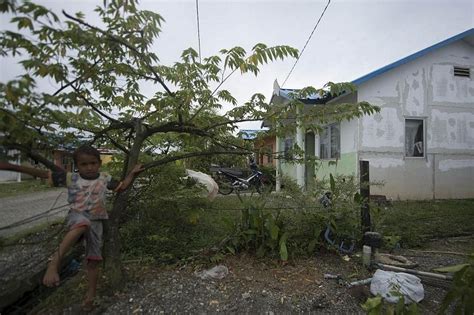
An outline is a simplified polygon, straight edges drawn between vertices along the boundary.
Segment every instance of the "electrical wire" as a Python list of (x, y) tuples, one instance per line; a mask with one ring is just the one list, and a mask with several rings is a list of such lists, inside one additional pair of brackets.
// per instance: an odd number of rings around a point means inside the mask
[[(19, 226), (36, 221), (43, 218), (47, 216), (51, 216), (66, 210), (62, 208), (66, 207), (70, 204), (67, 204), (55, 207), (56, 204), (59, 198), (63, 193), (62, 191), (56, 198), (52, 205), (50, 209), (46, 211), (32, 216), (22, 220), (18, 221), (6, 226), (0, 227), (0, 231), (5, 230)], [(52, 211), (60, 209), (59, 210), (59, 211), (52, 212)]]
[(284, 81), (282, 85), (284, 86), (287, 81), (295, 68), (304, 51), (312, 37), (321, 20), (325, 13), (331, 1), (332, 0), (328, 0), (328, 2), (322, 13), (319, 18), (311, 33), (299, 55), (290, 71)]
[(200, 24), (199, 13), (199, 9), (198, 0), (196, 0), (196, 4), (197, 22), (197, 26), (198, 44), (199, 60), (200, 64), (202, 62), (201, 57), (201, 47), (200, 30)]

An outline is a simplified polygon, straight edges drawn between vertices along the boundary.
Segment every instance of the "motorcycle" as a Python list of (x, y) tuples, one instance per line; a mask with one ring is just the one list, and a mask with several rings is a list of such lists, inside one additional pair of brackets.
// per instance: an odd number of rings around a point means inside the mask
[(246, 178), (242, 178), (222, 168), (218, 169), (216, 181), (219, 187), (218, 192), (223, 195), (229, 195), (234, 191), (238, 192), (247, 190), (256, 191), (260, 194), (271, 191), (272, 187), (271, 183), (261, 171), (259, 171), (258, 167), (252, 159), (250, 164), (251, 174)]

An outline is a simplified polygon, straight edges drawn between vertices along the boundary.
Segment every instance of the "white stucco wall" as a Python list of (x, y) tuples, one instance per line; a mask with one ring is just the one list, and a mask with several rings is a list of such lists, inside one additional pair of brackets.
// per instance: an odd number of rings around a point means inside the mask
[[(447, 46), (438, 49), (408, 63), (395, 68), (364, 83), (357, 89), (358, 101), (366, 101), (382, 107), (381, 113), (369, 117), (365, 116), (359, 120), (359, 159), (369, 160), (371, 180), (386, 182), (384, 187), (370, 189), (373, 194), (383, 194), (391, 198), (410, 199), (455, 198), (474, 198), (474, 47), (467, 42), (458, 41)], [(405, 118), (424, 119), (425, 137), (425, 157), (420, 158), (405, 157)], [(471, 68), (471, 78), (454, 77), (453, 66), (466, 67)]]
[[(17, 181), (17, 182), (21, 181), (22, 177), (22, 174), (17, 172), (7, 171), (0, 171), (0, 183), (7, 182)], [(9, 161), (10, 163), (19, 164), (21, 163), (21, 160), (19, 156), (19, 151), (15, 150), (12, 150), (8, 152), (8, 156), (11, 156), (12, 160)]]

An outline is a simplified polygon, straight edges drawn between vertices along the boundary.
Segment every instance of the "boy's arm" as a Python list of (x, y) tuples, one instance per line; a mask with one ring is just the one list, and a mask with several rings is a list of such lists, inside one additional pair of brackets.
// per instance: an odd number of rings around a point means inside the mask
[(137, 164), (129, 173), (123, 181), (121, 181), (117, 188), (114, 190), (117, 192), (123, 191), (127, 189), (133, 181), (136, 175), (137, 175), (144, 170), (144, 169), (142, 164)]

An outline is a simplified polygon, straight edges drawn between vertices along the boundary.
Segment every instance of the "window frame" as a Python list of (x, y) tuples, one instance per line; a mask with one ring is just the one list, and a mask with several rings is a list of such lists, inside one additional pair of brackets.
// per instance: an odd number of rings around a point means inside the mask
[[(404, 159), (426, 159), (427, 157), (427, 142), (426, 123), (427, 117), (423, 116), (422, 117), (418, 116), (405, 116), (404, 119), (404, 143), (403, 147), (404, 155)], [(423, 138), (423, 144), (422, 149), (423, 155), (421, 156), (411, 156), (407, 155), (406, 140), (407, 135), (406, 128), (406, 124), (408, 120), (421, 121), (423, 125), (422, 124), (423, 135), (422, 140)]]
[[(284, 159), (287, 160), (291, 160), (293, 159), (293, 155), (291, 152), (292, 148), (293, 149), (295, 142), (294, 138), (292, 137), (285, 137), (283, 141), (284, 155)], [(289, 144), (291, 145), (288, 145)]]
[[(323, 128), (323, 133), (319, 133), (319, 144), (318, 148), (319, 154), (319, 159), (324, 160), (337, 160), (341, 158), (341, 125), (338, 121), (337, 123), (333, 123), (325, 125)], [(338, 147), (338, 151), (339, 155), (336, 157), (332, 157), (332, 144), (331, 140), (332, 136), (332, 126), (338, 126), (339, 128)], [(325, 131), (327, 132), (328, 140), (328, 157), (323, 157), (322, 154), (321, 150), (322, 136), (324, 132)]]

